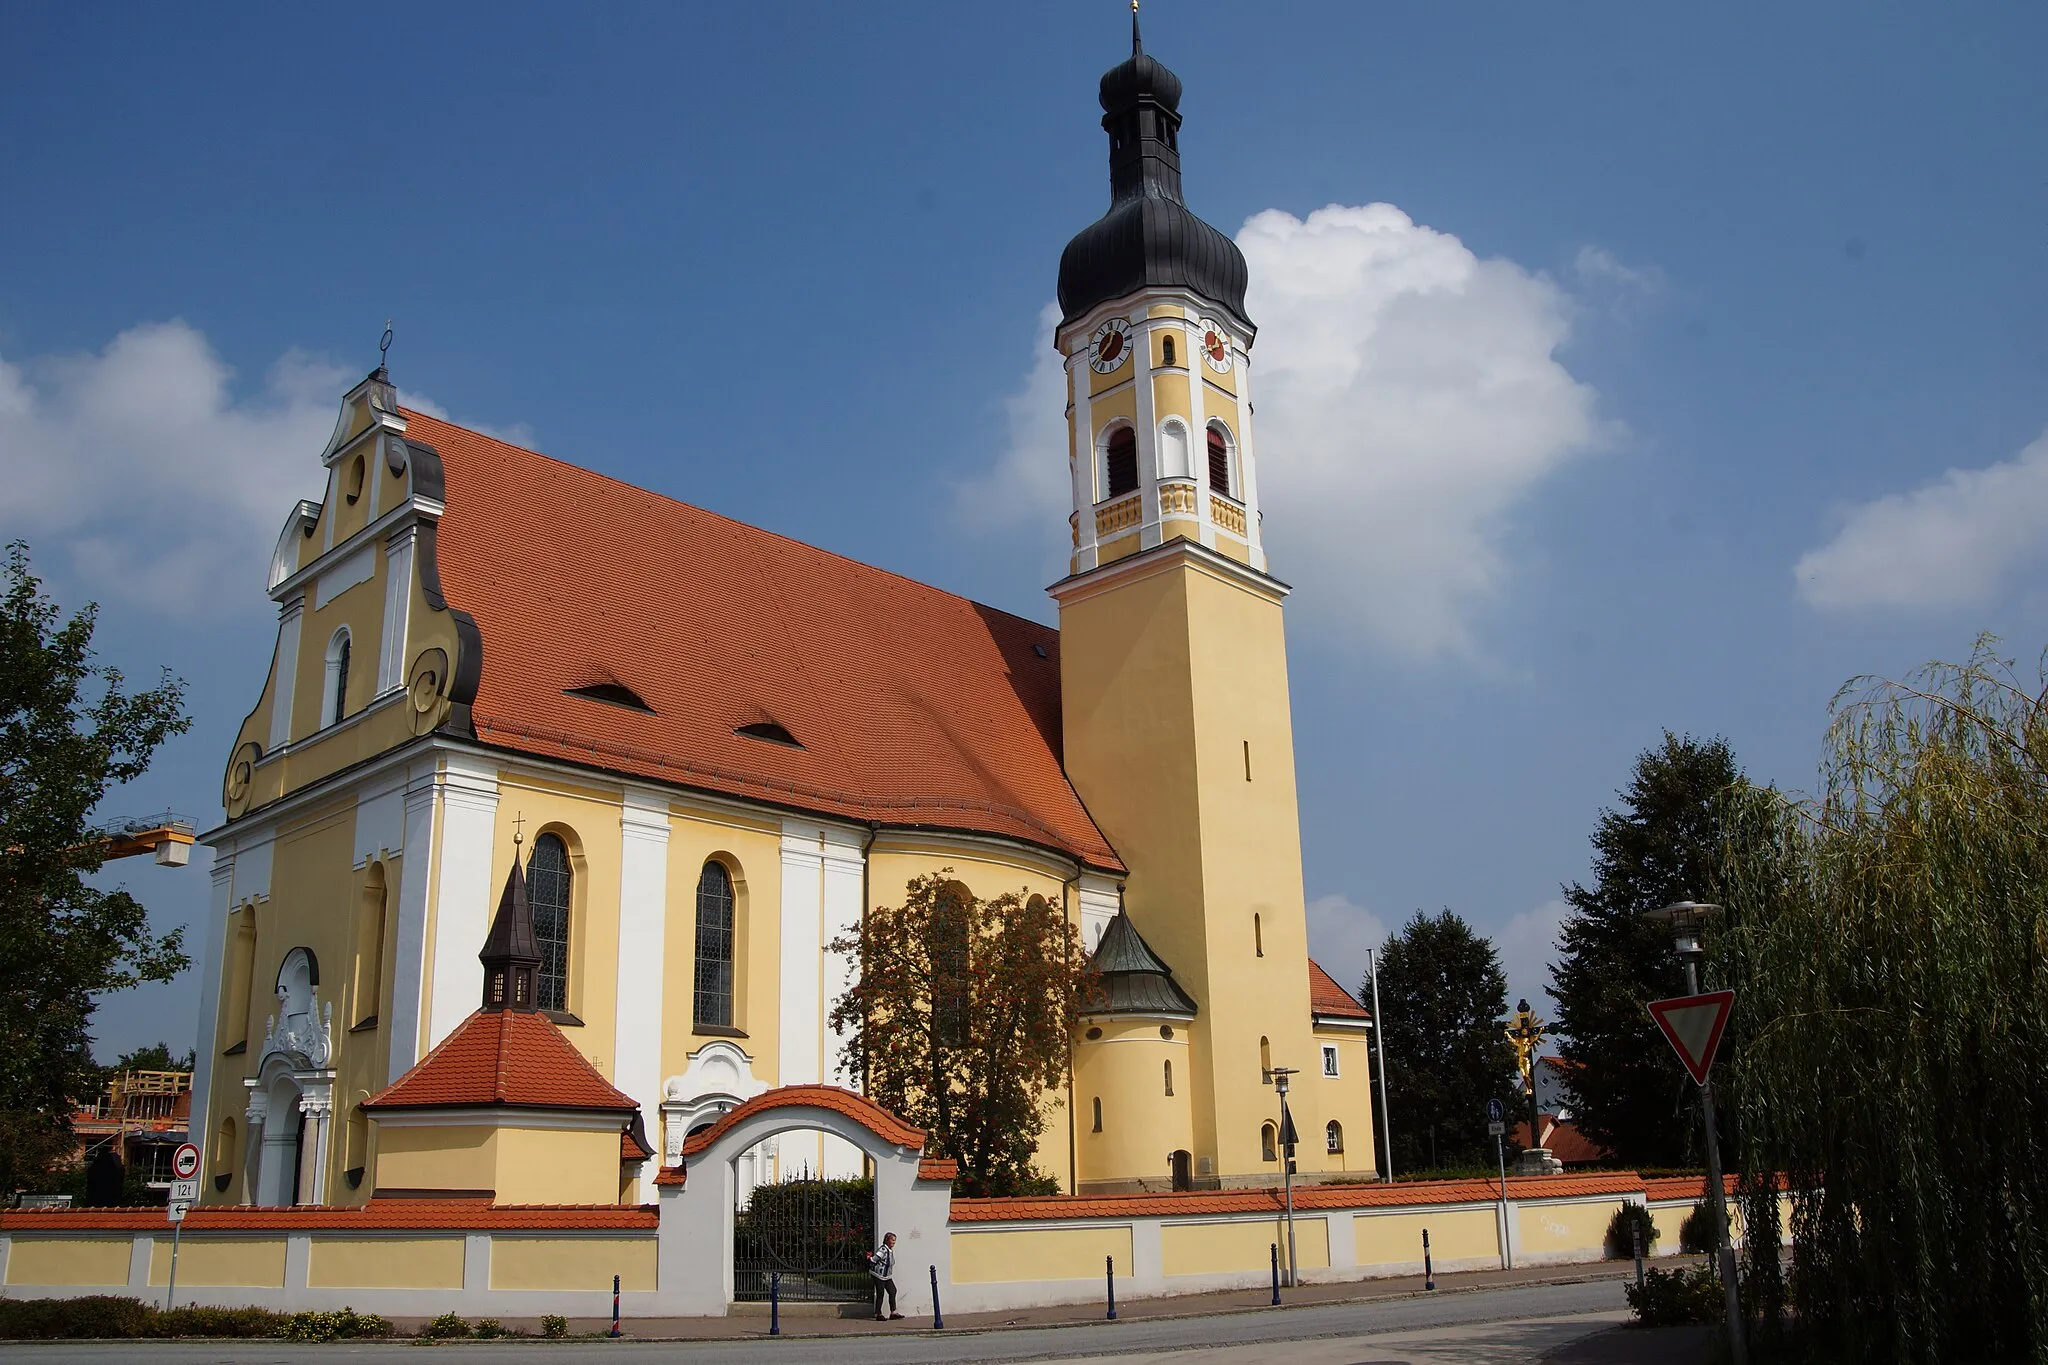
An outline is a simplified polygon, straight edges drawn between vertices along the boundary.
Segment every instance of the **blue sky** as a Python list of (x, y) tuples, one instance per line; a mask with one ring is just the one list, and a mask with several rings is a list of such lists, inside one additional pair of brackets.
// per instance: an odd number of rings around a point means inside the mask
[[(1539, 989), (1561, 881), (1585, 876), (1593, 819), (1662, 728), (1728, 736), (1753, 776), (1808, 785), (1832, 692), (1848, 677), (1963, 655), (1979, 630), (2001, 633), (2027, 673), (2046, 642), (2048, 179), (2041, 6), (1363, 4), (1154, 2), (1144, 10), (1148, 47), (1183, 76), (1188, 200), (1248, 250), (1269, 555), (1286, 580), (1308, 893), (1316, 950), (1349, 983), (1384, 925), (1448, 904), (1500, 939), (1517, 993)], [(371, 365), (385, 317), (397, 320), (390, 367), (409, 398), (605, 472), (1046, 621), (1065, 536), (1059, 398), (1047, 381), (1044, 321), (1061, 246), (1108, 202), (1094, 82), (1125, 50), (1127, 13), (1115, 0), (1029, 4), (843, 6), (15, 7), (4, 20), (10, 69), (0, 95), (0, 536), (24, 536), (61, 601), (102, 600), (104, 655), (139, 678), (163, 663), (190, 681), (196, 725), (116, 807), (215, 815), (225, 748), (259, 688), (274, 629), (263, 566), (292, 498), (318, 491), (317, 452), (341, 391)], [(191, 979), (109, 1000), (99, 1017), (103, 1052), (195, 1031)], [(204, 854), (187, 871), (119, 868), (165, 924), (195, 921), (205, 904)]]

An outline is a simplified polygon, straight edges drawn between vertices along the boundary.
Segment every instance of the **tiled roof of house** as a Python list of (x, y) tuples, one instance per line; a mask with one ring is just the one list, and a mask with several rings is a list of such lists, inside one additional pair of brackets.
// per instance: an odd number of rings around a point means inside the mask
[(1312, 958), (1309, 963), (1309, 978), (1312, 1014), (1335, 1017), (1369, 1019), (1371, 1013), (1362, 1005), (1318, 964)]
[[(653, 1232), (658, 1224), (658, 1210), (652, 1206), (562, 1205), (495, 1205), (486, 1200), (412, 1199), (375, 1199), (360, 1207), (300, 1206), (293, 1207), (195, 1206), (186, 1214), (186, 1232), (317, 1230), (340, 1231), (373, 1231), (414, 1229), (536, 1231), (598, 1229)], [(95, 1231), (161, 1231), (165, 1225), (163, 1208), (25, 1210), (0, 1212), (0, 1233)]]
[[(1576, 1124), (1568, 1120), (1557, 1120), (1547, 1113), (1543, 1144), (1555, 1159), (1569, 1167), (1589, 1164), (1602, 1160), (1608, 1155), (1607, 1151), (1579, 1130)], [(1524, 1120), (1514, 1126), (1512, 1140), (1525, 1149), (1529, 1147), (1529, 1122)]]
[[(1053, 629), (409, 410), (407, 438), (431, 444), (444, 462), (447, 507), (437, 532), (439, 574), (449, 604), (473, 614), (482, 638), (483, 670), (470, 717), (480, 740), (514, 750), (846, 819), (985, 832), (1057, 849), (1099, 869), (1122, 867), (1067, 781), (1061, 764), (1058, 632)], [(651, 711), (564, 693), (596, 686), (625, 688)], [(737, 733), (746, 726), (780, 727), (796, 745)]]
[(529, 1012), (481, 1009), (473, 1013), (412, 1069), (362, 1105), (369, 1110), (444, 1107), (511, 1106), (561, 1110), (608, 1110), (630, 1115), (638, 1104), (610, 1084), (545, 1015)]

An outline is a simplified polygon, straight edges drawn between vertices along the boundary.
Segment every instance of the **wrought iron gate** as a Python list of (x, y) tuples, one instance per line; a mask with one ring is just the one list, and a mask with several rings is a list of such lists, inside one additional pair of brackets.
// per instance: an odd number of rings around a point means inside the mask
[(767, 1301), (771, 1275), (780, 1272), (779, 1297), (789, 1300), (860, 1302), (871, 1294), (866, 1255), (876, 1246), (873, 1181), (800, 1179), (755, 1187), (747, 1207), (736, 1212), (734, 1226), (734, 1296), (737, 1301)]

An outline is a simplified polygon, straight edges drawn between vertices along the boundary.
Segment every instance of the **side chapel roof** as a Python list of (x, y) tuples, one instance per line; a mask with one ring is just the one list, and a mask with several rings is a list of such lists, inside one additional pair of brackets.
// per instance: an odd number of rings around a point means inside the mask
[(369, 1110), (456, 1107), (527, 1107), (540, 1109), (614, 1111), (627, 1116), (638, 1110), (637, 1102), (611, 1085), (543, 1013), (478, 1009), (467, 1018), (411, 1070), (362, 1105)]
[(1105, 929), (1089, 962), (1098, 980), (1085, 1012), (1091, 1014), (1118, 1014), (1192, 1016), (1198, 1012), (1195, 1001), (1173, 980), (1171, 970), (1148, 946), (1121, 908)]
[(1366, 1020), (1371, 1018), (1370, 1012), (1318, 964), (1312, 958), (1309, 963), (1309, 973), (1312, 1016)]
[[(1098, 870), (1123, 867), (1066, 779), (1061, 760), (1058, 631), (408, 409), (408, 438), (431, 445), (444, 462), (447, 507), (436, 533), (439, 575), (448, 601), (472, 614), (482, 637), (482, 673), (470, 715), (478, 739), (506, 749), (841, 818), (993, 834), (1059, 850)], [(610, 700), (568, 694), (593, 687)]]

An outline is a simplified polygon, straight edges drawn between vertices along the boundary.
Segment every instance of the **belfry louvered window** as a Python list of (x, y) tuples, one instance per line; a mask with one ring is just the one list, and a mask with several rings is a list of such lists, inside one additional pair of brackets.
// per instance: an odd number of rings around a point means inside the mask
[(1212, 424), (1207, 431), (1207, 445), (1210, 488), (1215, 492), (1228, 496), (1235, 496), (1232, 485), (1230, 448), (1227, 439), (1218, 426)]
[(733, 1028), (735, 935), (733, 886), (729, 873), (721, 863), (709, 860), (703, 867), (697, 887), (693, 1021), (697, 1026)]
[(536, 942), (541, 956), (536, 988), (537, 1004), (542, 1010), (566, 1011), (572, 874), (564, 840), (553, 834), (544, 834), (535, 840), (528, 868), (528, 888)]
[(1107, 498), (1116, 498), (1133, 491), (1138, 487), (1137, 447), (1134, 429), (1123, 425), (1109, 435), (1106, 451)]

